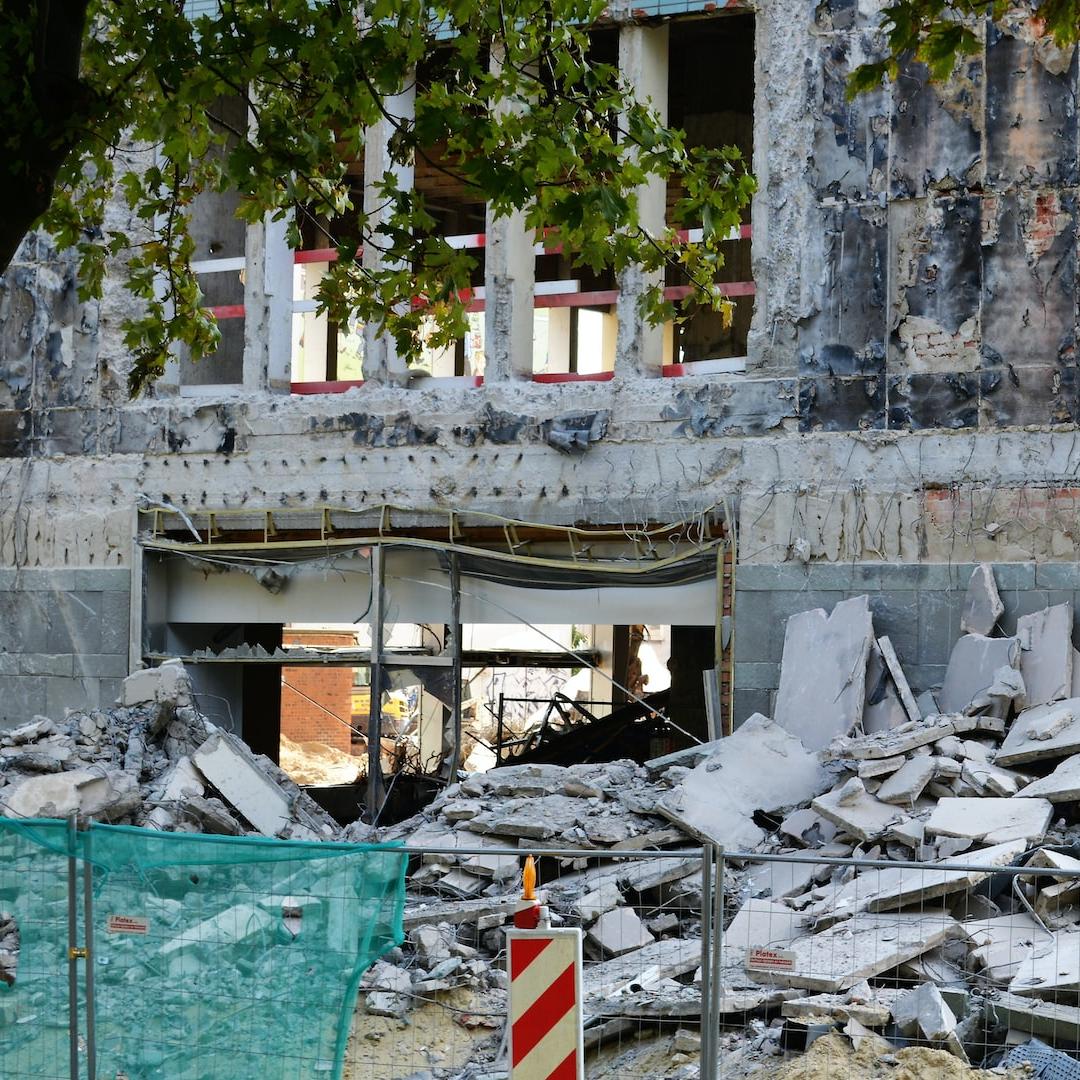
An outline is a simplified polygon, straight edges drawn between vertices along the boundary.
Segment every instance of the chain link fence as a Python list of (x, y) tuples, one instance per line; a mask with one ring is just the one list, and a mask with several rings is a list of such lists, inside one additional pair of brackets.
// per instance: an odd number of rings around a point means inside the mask
[[(1080, 874), (1079, 854), (1013, 844), (926, 863), (808, 853), (736, 854), (705, 847), (658, 851), (491, 847), (439, 849), (280, 842), (0, 819), (0, 1076), (92, 1080), (288, 1080), (324, 1076), (354, 1080), (493, 1080), (508, 1075), (505, 1048), (508, 985), (505, 934), (518, 901), (522, 856), (537, 855), (543, 899), (554, 925), (581, 927), (584, 939), (583, 1008), (589, 1080), (703, 1080), (771, 1076), (788, 1055), (805, 1053), (825, 1062), (813, 1076), (877, 1076), (878, 1060), (897, 1059), (915, 1075), (934, 1075), (947, 1053), (960, 1070), (1045, 1057), (1065, 1077), (1080, 1077), (1069, 1052), (1080, 1047)], [(468, 896), (454, 890), (455, 871), (464, 865), (486, 885)]]

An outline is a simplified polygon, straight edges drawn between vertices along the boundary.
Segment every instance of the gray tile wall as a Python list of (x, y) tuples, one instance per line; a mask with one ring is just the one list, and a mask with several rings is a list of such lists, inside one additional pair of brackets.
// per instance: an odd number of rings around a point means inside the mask
[(59, 720), (67, 709), (94, 707), (111, 704), (119, 694), (119, 684), (128, 671), (130, 570), (118, 568), (0, 570), (0, 728), (15, 726), (40, 714)]

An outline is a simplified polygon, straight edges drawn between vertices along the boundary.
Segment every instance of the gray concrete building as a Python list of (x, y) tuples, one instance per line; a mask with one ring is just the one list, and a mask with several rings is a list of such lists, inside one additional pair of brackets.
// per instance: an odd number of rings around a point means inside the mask
[[(221, 202), (199, 208), (200, 269), (209, 303), (223, 310), (221, 353), (197, 366), (178, 360), (145, 398), (128, 400), (121, 322), (131, 309), (118, 266), (100, 301), (79, 301), (72, 257), (39, 234), (28, 238), (0, 285), (0, 724), (112, 700), (121, 676), (143, 663), (242, 645), (274, 649), (274, 628), (291, 621), (442, 623), (507, 619), (482, 604), (518, 605), (528, 622), (661, 623), (701, 630), (681, 655), (734, 681), (734, 720), (772, 708), (786, 615), (864, 592), (918, 692), (940, 684), (972, 563), (994, 563), (1010, 629), (1019, 615), (1080, 591), (1080, 382), (1077, 378), (1077, 57), (1044, 48), (1024, 24), (983, 29), (983, 45), (948, 84), (936, 85), (914, 64), (891, 86), (847, 102), (845, 77), (879, 47), (876, 2), (768, 0), (723, 8), (658, 0), (598, 28), (598, 41), (692, 140), (741, 144), (760, 182), (746, 230), (732, 241), (723, 279), (737, 306), (730, 332), (700, 317), (677, 330), (644, 327), (635, 310), (642, 275), (596, 281), (542, 253), (517, 219), (495, 220), (451, 190), (443, 201), (449, 234), (486, 233), (485, 310), (469, 340), (410, 377), (387, 343), (362, 330), (320, 326), (309, 298), (315, 271), (286, 247), (280, 223), (243, 227)], [(254, 661), (201, 666), (200, 690), (243, 715), (244, 736), (258, 746), (255, 717), (274, 700)], [(515, 586), (509, 555), (576, 566), (574, 580)], [(662, 222), (668, 192), (642, 191), (645, 218)], [(735, 555), (733, 571), (717, 590), (716, 550)], [(457, 573), (470, 583), (455, 614), (447, 582)], [(385, 132), (372, 131), (366, 166), (373, 176)], [(498, 551), (501, 570), (484, 565), (481, 550)], [(619, 580), (609, 562), (639, 576)], [(437, 182), (417, 167), (416, 185)]]

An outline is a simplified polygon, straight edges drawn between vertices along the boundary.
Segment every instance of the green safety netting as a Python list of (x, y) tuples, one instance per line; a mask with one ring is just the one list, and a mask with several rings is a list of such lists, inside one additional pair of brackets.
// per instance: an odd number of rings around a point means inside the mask
[(82, 866), (92, 867), (93, 1001), (88, 1003), (81, 962), (79, 1004), (84, 1019), (90, 1004), (96, 1020), (96, 1076), (132, 1080), (282, 1080), (341, 1075), (358, 984), (364, 971), (377, 957), (401, 941), (406, 855), (392, 846), (325, 844), (159, 832), (101, 824), (76, 833), (65, 822), (0, 820), (0, 912), (14, 915), (21, 940), (14, 985), (0, 981), (0, 1077), (68, 1078), (68, 856), (77, 858), (78, 944), (85, 940)]

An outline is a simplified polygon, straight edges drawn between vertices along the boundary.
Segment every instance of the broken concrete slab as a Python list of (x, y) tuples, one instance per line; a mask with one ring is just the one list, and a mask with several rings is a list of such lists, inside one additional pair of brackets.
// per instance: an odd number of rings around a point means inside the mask
[(881, 759), (870, 759), (859, 763), (857, 772), (860, 779), (867, 780), (887, 776), (895, 772), (906, 764), (907, 758), (903, 755)]
[(1035, 840), (1041, 838), (1049, 824), (1053, 811), (1052, 805), (1047, 799), (1034, 798), (1025, 800), (1001, 798), (944, 798), (937, 803), (926, 822), (927, 834), (968, 838), (988, 844), (998, 844), (1017, 839)]
[(897, 654), (888, 636), (882, 636), (877, 640), (877, 644), (896, 689), (898, 695), (909, 720), (917, 722), (922, 719), (922, 712), (911, 689)]
[(1025, 786), (1017, 794), (1017, 798), (1031, 798), (1036, 797), (1046, 799), (1053, 803), (1070, 802), (1080, 799), (1080, 753), (1070, 757), (1058, 764), (1052, 773)]
[(987, 1012), (995, 1023), (1010, 1030), (1043, 1037), (1054, 1042), (1073, 1044), (1080, 1043), (1080, 1008), (1024, 997), (998, 990), (986, 1003)]
[(710, 756), (683, 777), (673, 790), (658, 800), (657, 811), (696, 837), (719, 844), (730, 850), (751, 850), (765, 838), (765, 831), (752, 820), (757, 811), (771, 812), (805, 803), (829, 787), (830, 778), (815, 754), (810, 753), (794, 735), (763, 717), (749, 719), (730, 736), (722, 740)]
[(877, 643), (871, 642), (865, 681), (865, 702), (861, 726), (864, 733), (870, 734), (881, 731), (886, 731), (905, 723), (909, 719)]
[(961, 614), (961, 628), (964, 632), (987, 636), (991, 634), (1004, 612), (1004, 606), (999, 594), (991, 565), (983, 563), (977, 566), (973, 572), (968, 585)]
[(745, 955), (752, 947), (779, 947), (796, 938), (805, 935), (800, 914), (784, 904), (765, 899), (751, 899), (744, 903), (724, 933), (724, 951), (732, 950), (734, 955), (725, 958), (725, 963), (741, 964)]
[(214, 786), (227, 802), (264, 836), (275, 837), (289, 826), (292, 820), (287, 795), (253, 763), (249, 750), (228, 734), (219, 731), (212, 734), (192, 756), (192, 762), (206, 780)]
[[(955, 721), (963, 721), (963, 717), (930, 716), (917, 723), (911, 722), (889, 731), (855, 738), (842, 738), (835, 740), (826, 753), (829, 759), (853, 759), (858, 761), (881, 760), (905, 756), (917, 748), (931, 744), (956, 733)], [(972, 718), (973, 722), (983, 718)]]
[(799, 843), (812, 848), (832, 841), (836, 834), (836, 826), (807, 807), (796, 811), (786, 817), (779, 826), (779, 832)]
[(1028, 949), (1018, 966), (1016, 974), (1009, 985), (1009, 992), (1023, 996), (1052, 996), (1056, 993), (1080, 990), (1080, 930), (1060, 930), (1051, 934), (1048, 940), (1037, 941)]
[(1080, 752), (1080, 696), (1057, 702), (1026, 709), (1017, 716), (994, 759), (995, 764), (1008, 767), (1039, 759), (1064, 757)]
[(142, 669), (131, 674), (122, 681), (120, 705), (131, 706), (145, 703), (166, 701), (183, 706), (191, 703), (191, 680), (180, 660), (168, 660), (156, 667)]
[[(864, 871), (849, 881), (832, 889), (820, 902), (807, 909), (806, 915), (815, 919), (817, 926), (823, 927), (862, 911), (876, 912), (893, 911), (972, 888), (989, 876), (996, 867), (1010, 865), (1024, 852), (1024, 841), (1017, 840), (973, 852), (950, 857), (917, 869), (898, 867)], [(957, 864), (986, 866), (986, 870), (951, 870), (948, 866)]]
[(825, 865), (794, 861), (776, 862), (771, 861), (750, 863), (746, 869), (745, 885), (752, 897), (768, 896), (775, 899), (791, 896), (800, 895), (805, 892), (822, 871), (826, 869)]
[(943, 914), (925, 915), (897, 913), (893, 914), (860, 914), (834, 925), (820, 933), (796, 939), (785, 947), (794, 954), (793, 971), (774, 971), (767, 978), (780, 984), (830, 992), (836, 992), (895, 967), (941, 945), (952, 938), (964, 935), (957, 921)]
[(586, 934), (587, 941), (598, 950), (601, 955), (608, 957), (616, 957), (654, 942), (654, 937), (644, 925), (632, 907), (619, 906), (601, 914), (588, 930)]
[(842, 831), (867, 842), (871, 841), (883, 835), (888, 827), (900, 821), (904, 814), (899, 808), (882, 802), (866, 792), (865, 787), (856, 776), (837, 789), (813, 799), (811, 805), (814, 810), (839, 827)]
[(981, 795), (985, 794), (1006, 798), (1015, 795), (1029, 782), (1029, 778), (1021, 773), (1006, 769), (996, 765), (969, 759), (963, 762), (961, 778)]
[(950, 656), (943, 687), (937, 699), (943, 713), (963, 713), (976, 696), (993, 684), (996, 672), (1003, 667), (1019, 669), (1020, 643), (1017, 638), (992, 638), (977, 634), (967, 634), (956, 643)]
[(774, 712), (776, 723), (795, 736), (810, 750), (824, 749), (836, 735), (846, 735), (861, 721), (864, 709), (867, 662), (873, 637), (873, 628), (868, 597), (862, 596), (838, 602), (828, 616), (822, 608), (791, 616), (786, 625), (780, 680)]
[(918, 1035), (925, 1040), (942, 1043), (957, 1026), (957, 1019), (934, 983), (927, 982), (903, 995), (893, 1004), (892, 1013), (896, 1024), (903, 1033), (910, 1036)]
[(902, 806), (911, 806), (937, 773), (936, 759), (928, 755), (912, 757), (899, 770), (892, 774), (883, 782), (876, 795), (880, 801)]
[(1024, 680), (1027, 706), (1032, 707), (1068, 698), (1071, 693), (1073, 657), (1072, 640), (1073, 612), (1071, 603), (1066, 602), (1018, 618), (1016, 635), (1021, 643), (1020, 669)]
[(995, 671), (992, 683), (974, 696), (965, 710), (965, 715), (983, 714), (1004, 719), (1013, 712), (1022, 710), (1027, 704), (1026, 690), (1023, 677), (1020, 671), (1011, 667), (1004, 666)]
[(701, 964), (701, 940), (696, 938), (667, 938), (652, 943), (632, 952), (585, 967), (582, 982), (584, 997), (589, 998), (606, 998), (646, 978), (657, 981), (693, 972)]
[(116, 820), (138, 808), (143, 800), (135, 777), (118, 770), (100, 770), (82, 769), (64, 772), (30, 776), (11, 785), (6, 789), (0, 809), (7, 817), (65, 817), (74, 814), (106, 821)]
[(1048, 941), (1051, 935), (1027, 912), (1017, 912), (1010, 915), (987, 919), (966, 921), (962, 924), (973, 945), (969, 956), (987, 979), (998, 985), (1006, 985), (1014, 978), (1024, 957), (1035, 943)]

